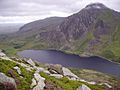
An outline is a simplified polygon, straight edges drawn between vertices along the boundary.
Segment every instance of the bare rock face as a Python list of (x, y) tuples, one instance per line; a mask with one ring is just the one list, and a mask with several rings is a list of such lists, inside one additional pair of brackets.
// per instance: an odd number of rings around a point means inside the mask
[(0, 90), (17, 90), (16, 85), (16, 83), (14, 79), (5, 75), (4, 73), (0, 73)]

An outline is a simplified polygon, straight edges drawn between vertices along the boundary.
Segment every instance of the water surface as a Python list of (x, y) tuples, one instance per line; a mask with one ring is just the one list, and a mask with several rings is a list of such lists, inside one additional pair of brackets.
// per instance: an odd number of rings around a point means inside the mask
[(116, 77), (120, 77), (120, 65), (117, 64), (109, 61), (107, 60), (96, 56), (92, 57), (81, 57), (77, 55), (67, 54), (64, 53), (60, 51), (50, 50), (25, 50), (17, 53), (19, 54), (17, 55), (28, 58), (33, 58), (31, 59), (36, 60), (43, 63), (59, 64), (60, 64), (66, 67), (72, 67), (79, 68), (90, 69), (95, 70), (111, 75)]

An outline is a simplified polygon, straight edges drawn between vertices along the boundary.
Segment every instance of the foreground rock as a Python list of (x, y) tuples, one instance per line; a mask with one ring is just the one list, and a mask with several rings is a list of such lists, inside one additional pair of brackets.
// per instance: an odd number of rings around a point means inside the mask
[(62, 76), (64, 75), (59, 74), (51, 74), (49, 75), (59, 79), (64, 77)]
[(63, 74), (62, 67), (62, 65), (56, 64), (55, 65), (51, 64), (49, 65), (47, 65), (47, 69), (51, 72), (49, 73), (56, 74)]
[[(33, 90), (43, 90), (45, 86), (45, 82), (44, 84), (45, 78), (41, 77), (39, 73), (35, 73), (34, 76), (34, 80), (33, 81), (35, 82), (32, 82), (33, 87), (35, 84), (37, 85), (33, 88)], [(36, 82), (34, 81), (35, 79), (36, 81)], [(32, 87), (32, 86), (31, 85), (31, 87)], [(36, 83), (37, 82), (37, 84)]]
[(14, 67), (14, 68), (17, 72), (20, 76), (21, 75), (21, 71), (19, 67), (15, 66), (17, 67)]
[(35, 67), (35, 63), (31, 60), (33, 59), (29, 59), (28, 61), (27, 59), (27, 63), (34, 67)]
[(5, 75), (4, 73), (0, 73), (0, 90), (17, 90), (16, 83), (14, 79)]
[(6, 54), (3, 53), (1, 49), (0, 51), (0, 57), (6, 57)]
[(46, 86), (45, 84), (45, 90), (64, 90), (64, 89), (57, 85), (57, 84), (50, 81), (45, 81)]
[(70, 77), (70, 79), (75, 80), (79, 79), (79, 77), (71, 72), (68, 68), (62, 67), (63, 75), (66, 76)]
[(77, 88), (77, 90), (91, 90), (89, 87), (83, 84), (83, 85)]

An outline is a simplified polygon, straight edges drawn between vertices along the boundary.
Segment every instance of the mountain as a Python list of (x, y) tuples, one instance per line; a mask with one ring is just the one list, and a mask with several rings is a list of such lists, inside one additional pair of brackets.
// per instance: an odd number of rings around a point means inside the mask
[(64, 18), (62, 17), (49, 17), (51, 18), (46, 18), (42, 20), (39, 20), (26, 24), (20, 28), (19, 33), (21, 33), (24, 32), (22, 33), (27, 32), (33, 30), (39, 30), (53, 25), (53, 26), (57, 25), (62, 22)]
[[(79, 12), (72, 15), (68, 17), (64, 18), (60, 18), (56, 17), (44, 19), (45, 20), (40, 20), (27, 24), (20, 28), (21, 29), (17, 32), (16, 39), (14, 36), (10, 42), (11, 43), (16, 47), (17, 46), (15, 45), (20, 46), (16, 48), (18, 49), (32, 49), (30, 48), (37, 49), (57, 49), (73, 53), (81, 55), (88, 55), (86, 56), (93, 55), (97, 55), (116, 61), (120, 62), (120, 54), (119, 56), (120, 50), (120, 13), (111, 9), (100, 3), (94, 3), (88, 5)], [(21, 44), (22, 42), (22, 46)]]

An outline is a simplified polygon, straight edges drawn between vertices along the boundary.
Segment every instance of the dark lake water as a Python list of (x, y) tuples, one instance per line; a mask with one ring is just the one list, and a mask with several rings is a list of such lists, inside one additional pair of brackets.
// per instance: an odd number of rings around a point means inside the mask
[(26, 50), (16, 53), (20, 56), (28, 58), (32, 58), (34, 60), (44, 63), (59, 64), (60, 64), (66, 67), (72, 67), (79, 68), (90, 69), (95, 70), (111, 75), (116, 77), (120, 77), (120, 65), (109, 61), (105, 59), (95, 56), (91, 57), (81, 57), (77, 55), (67, 54), (64, 53), (60, 51), (50, 50)]

